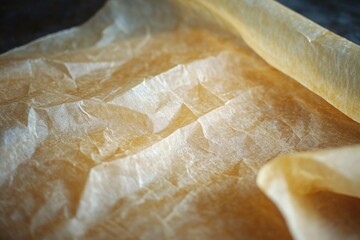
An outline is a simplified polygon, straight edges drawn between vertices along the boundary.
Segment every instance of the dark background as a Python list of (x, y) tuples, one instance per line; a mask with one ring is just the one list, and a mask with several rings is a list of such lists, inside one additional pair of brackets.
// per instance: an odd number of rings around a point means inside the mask
[(25, 44), (42, 36), (75, 26), (83, 23), (96, 13), (104, 4), (107, 0), (0, 0), (0, 54), (15, 47)]
[[(15, 47), (25, 44), (42, 36), (64, 29), (84, 23), (88, 19), (103, 6), (106, 0), (0, 0), (0, 54)], [(360, 45), (360, 0), (277, 0), (280, 2), (314, 21), (328, 29)]]
[(312, 20), (322, 26), (352, 41), (360, 45), (360, 0), (279, 0), (277, 1)]

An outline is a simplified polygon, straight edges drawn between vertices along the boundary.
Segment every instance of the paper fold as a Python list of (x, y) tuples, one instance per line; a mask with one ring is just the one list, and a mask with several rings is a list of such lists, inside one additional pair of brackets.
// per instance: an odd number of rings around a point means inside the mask
[[(357, 222), (358, 199), (349, 198), (342, 195), (358, 196), (358, 172), (356, 166), (358, 147), (315, 153), (307, 153), (276, 158), (290, 153), (354, 145), (360, 142), (359, 107), (359, 47), (325, 30), (272, 1), (203, 1), (181, 2), (177, 1), (111, 0), (91, 19), (81, 26), (53, 34), (0, 56), (0, 238), (11, 239), (273, 239), (307, 239), (317, 233), (317, 239), (340, 236), (359, 238), (360, 232), (354, 227)], [(334, 223), (334, 206), (341, 206), (341, 213)], [(314, 216), (311, 229), (307, 227), (306, 214)], [(258, 183), (279, 209), (255, 185), (259, 170)], [(354, 213), (346, 210), (352, 206)]]
[(284, 216), (295, 239), (312, 239), (316, 238), (329, 239), (335, 239), (358, 238), (358, 228), (360, 221), (359, 215), (360, 211), (360, 170), (359, 166), (360, 156), (360, 146), (355, 146), (323, 151), (304, 153), (297, 153), (279, 157), (266, 164), (260, 171), (257, 180), (259, 186), (276, 204)]

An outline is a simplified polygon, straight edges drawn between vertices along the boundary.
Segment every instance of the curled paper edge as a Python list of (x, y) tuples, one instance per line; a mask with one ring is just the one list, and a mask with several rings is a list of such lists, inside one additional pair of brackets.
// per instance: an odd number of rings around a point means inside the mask
[(272, 0), (256, 0), (252, 1), (242, 0), (211, 1), (197, 0), (198, 4), (206, 9), (221, 20), (242, 37), (247, 44), (269, 64), (297, 81), (320, 96), (355, 121), (360, 122), (360, 46), (353, 43), (339, 36)]
[(268, 163), (261, 168), (257, 177), (257, 185), (276, 205), (284, 217), (292, 234), (295, 239), (315, 239), (319, 236), (328, 236), (323, 239), (338, 239), (340, 236), (334, 235), (325, 227), (319, 226), (319, 218), (315, 211), (310, 211), (306, 209), (304, 199), (309, 194), (321, 192), (329, 192), (357, 198), (360, 198), (360, 169), (359, 165), (360, 159), (360, 145), (352, 146), (313, 152), (296, 153), (278, 157)]

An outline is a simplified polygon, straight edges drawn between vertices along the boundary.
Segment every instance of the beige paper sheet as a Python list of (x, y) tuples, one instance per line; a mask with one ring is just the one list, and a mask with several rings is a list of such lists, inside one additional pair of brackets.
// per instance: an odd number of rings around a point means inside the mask
[(337, 149), (307, 153), (299, 153), (280, 157), (270, 162), (262, 168), (258, 176), (258, 183), (260, 187), (277, 205), (282, 212), (295, 239), (359, 239), (360, 213), (360, 168), (359, 164), (360, 158), (360, 147), (356, 146)]
[(360, 238), (358, 223), (360, 169), (356, 164), (359, 159), (359, 146), (316, 153), (293, 153), (303, 151), (342, 147), (360, 143), (359, 104), (359, 47), (327, 31), (274, 2), (266, 0), (250, 1), (198, 1), (191, 2), (110, 0), (93, 18), (83, 25), (48, 36), (0, 56), (0, 237), (6, 239), (292, 239), (325, 239), (338, 236), (356, 239)]

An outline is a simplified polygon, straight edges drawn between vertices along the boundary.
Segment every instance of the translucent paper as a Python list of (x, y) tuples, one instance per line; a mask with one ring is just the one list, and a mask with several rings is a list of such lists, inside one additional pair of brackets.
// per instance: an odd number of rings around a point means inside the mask
[(360, 169), (359, 165), (360, 157), (360, 146), (353, 146), (334, 150), (320, 151), (313, 153), (299, 153), (280, 157), (272, 161), (263, 168), (262, 168), (258, 178), (258, 184), (277, 205), (282, 212), (288, 223), (290, 229), (296, 239), (313, 239), (317, 238), (326, 239), (359, 239), (360, 213)]
[[(0, 56), (0, 124), (1, 128), (0, 171), (0, 236), (7, 239), (289, 239), (328, 239), (328, 235), (360, 238), (360, 230), (355, 227), (358, 222), (360, 169), (356, 165), (359, 154), (358, 146), (323, 152), (278, 156), (295, 152), (339, 147), (360, 143), (359, 106), (359, 54), (359, 47), (319, 27), (271, 1), (233, 1), (219, 2), (117, 1), (110, 1), (92, 19), (82, 26), (54, 34)], [(307, 31), (325, 31), (324, 39), (308, 41)], [(300, 30), (294, 26), (303, 27), (302, 38), (293, 35)], [(298, 43), (305, 40), (309, 46)], [(322, 156), (319, 162), (314, 156)], [(303, 178), (304, 184), (297, 184)], [(342, 212), (336, 216), (336, 209)]]

